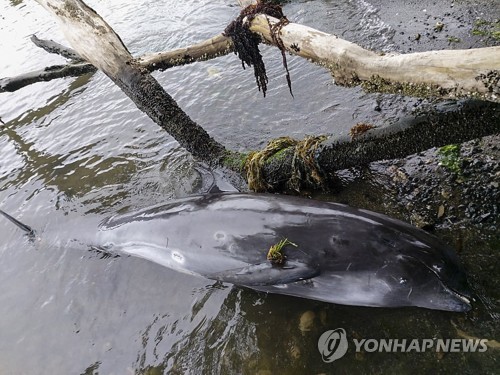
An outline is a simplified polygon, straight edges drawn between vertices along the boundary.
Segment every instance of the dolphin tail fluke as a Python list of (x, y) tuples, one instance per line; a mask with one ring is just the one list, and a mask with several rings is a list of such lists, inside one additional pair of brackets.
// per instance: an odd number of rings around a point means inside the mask
[(24, 231), (25, 231), (27, 235), (31, 238), (34, 238), (35, 234), (35, 232), (32, 228), (25, 224), (19, 221), (5, 212), (1, 210), (0, 209), (0, 214), (7, 218), (7, 219), (13, 223), (18, 227)]
[(320, 271), (318, 267), (314, 267), (305, 263), (294, 261), (287, 261), (285, 265), (281, 266), (274, 266), (269, 262), (261, 263), (240, 268), (223, 271), (206, 275), (207, 278), (211, 279), (243, 286), (264, 286), (285, 284), (312, 278), (319, 275)]

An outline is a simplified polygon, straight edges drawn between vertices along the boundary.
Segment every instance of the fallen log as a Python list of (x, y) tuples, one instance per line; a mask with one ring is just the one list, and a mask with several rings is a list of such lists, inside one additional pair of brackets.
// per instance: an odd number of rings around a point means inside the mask
[[(381, 54), (367, 50), (355, 44), (332, 35), (298, 24), (288, 23), (279, 27), (279, 37), (282, 44), (288, 52), (305, 58), (329, 69), (337, 84), (345, 86), (354, 86), (361, 85), (367, 92), (377, 92), (392, 93), (423, 98), (434, 97), (446, 99), (471, 98), (500, 102), (500, 46), (494, 47), (463, 50), (447, 50), (405, 54)], [(250, 30), (259, 34), (269, 44), (276, 45), (276, 37), (272, 31), (281, 20), (265, 15), (256, 15), (249, 26)]]
[[(76, 76), (97, 71), (97, 68), (83, 58), (72, 49), (61, 45), (55, 42), (40, 39), (33, 35), (31, 38), (34, 44), (50, 53), (55, 53), (75, 61), (64, 65), (60, 65), (52, 66), (13, 77), (9, 77), (0, 79), (0, 92), (12, 92), (34, 83), (67, 77)], [(135, 63), (151, 72), (157, 70), (165, 70), (172, 67), (185, 65), (198, 61), (204, 61), (228, 54), (233, 51), (233, 47), (231, 39), (220, 34), (214, 37), (191, 46), (170, 51), (155, 53), (149, 53), (135, 59)]]
[[(266, 43), (285, 49), (290, 53), (303, 57), (330, 70), (336, 84), (346, 86), (354, 86), (361, 85), (367, 92), (376, 92), (391, 93), (424, 98), (433, 97), (447, 99), (474, 98), (489, 101), (500, 102), (500, 46), (462, 50), (448, 50), (403, 54), (382, 54), (367, 50), (355, 44), (337, 37), (303, 25), (283, 21), (264, 14), (256, 14), (250, 17), (247, 25), (251, 31), (259, 34)], [(166, 52), (152, 53), (136, 58), (134, 62), (150, 71), (167, 69), (172, 67), (210, 59), (225, 55), (232, 51), (234, 47), (230, 38), (221, 34), (191, 46)], [(5, 82), (22, 80), (15, 77), (0, 80), (0, 91), (11, 91), (5, 88)], [(65, 71), (69, 76), (74, 72), (70, 67), (58, 74), (54, 74), (53, 78), (60, 78)], [(51, 75), (45, 74), (43, 80), (48, 80)], [(28, 83), (36, 82), (33, 77)], [(38, 76), (32, 73), (32, 77)]]
[(0, 79), (0, 92), (13, 92), (27, 86), (35, 83), (48, 81), (60, 78), (80, 76), (84, 74), (96, 72), (97, 68), (91, 64), (87, 63), (74, 63), (76, 64), (56, 65), (37, 70), (10, 78), (4, 78)]
[[(306, 163), (293, 162), (299, 152), (300, 142), (275, 149), (261, 165), (259, 180), (255, 182), (253, 175), (246, 178), (251, 184), (250, 189), (260, 191), (293, 191), (325, 189), (335, 184), (335, 176), (334, 171), (367, 165), (373, 161), (401, 158), (427, 150), (433, 147), (439, 147), (451, 144), (460, 143), (490, 135), (500, 133), (500, 105), (496, 103), (489, 103), (468, 100), (457, 104), (439, 106), (433, 110), (407, 117), (387, 127), (372, 129), (359, 136), (352, 137), (348, 136), (338, 139), (326, 139), (316, 144), (316, 150)], [(312, 175), (319, 175), (315, 180), (308, 177)]]
[[(460, 104), (452, 111), (438, 111), (417, 116), (410, 123), (393, 125), (389, 132), (385, 129), (374, 129), (350, 139), (329, 140), (325, 137), (316, 137), (300, 142), (281, 142), (284, 146), (271, 152), (267, 151), (266, 157), (256, 157), (255, 152), (250, 155), (229, 151), (209, 136), (204, 129), (190, 119), (141, 64), (131, 56), (119, 37), (101, 17), (80, 0), (37, 0), (59, 20), (69, 42), (79, 55), (109, 76), (134, 102), (143, 112), (177, 140), (179, 144), (199, 159), (213, 166), (224, 166), (245, 175), (249, 181), (261, 180), (259, 187), (249, 185), (253, 189), (276, 190), (291, 189), (326, 188), (330, 175), (336, 170), (365, 164), (377, 160), (404, 156), (433, 147), (453, 142), (462, 142), (500, 131), (500, 105), (493, 103)], [(259, 179), (249, 173), (256, 168), (249, 168), (249, 160), (258, 160), (257, 167)], [(255, 19), (263, 18), (269, 27), (269, 20), (257, 15)], [(307, 42), (303, 46), (307, 52)], [(346, 54), (340, 53), (339, 58)]]

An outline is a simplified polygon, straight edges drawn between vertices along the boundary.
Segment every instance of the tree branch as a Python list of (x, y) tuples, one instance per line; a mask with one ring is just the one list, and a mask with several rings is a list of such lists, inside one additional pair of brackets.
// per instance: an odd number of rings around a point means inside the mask
[(228, 154), (225, 148), (209, 136), (207, 132), (193, 121), (180, 109), (175, 101), (166, 93), (158, 82), (142, 67), (134, 63), (133, 58), (119, 37), (114, 31), (95, 11), (80, 0), (36, 0), (58, 20), (66, 38), (79, 55), (102, 71), (115, 82), (136, 105), (141, 110), (178, 141), (180, 145), (196, 157), (212, 165), (222, 163), (223, 158)]
[[(0, 79), (0, 92), (12, 92), (31, 84), (56, 79), (73, 76), (77, 76), (98, 70), (93, 65), (85, 61), (77, 52), (70, 48), (49, 40), (38, 39), (34, 34), (31, 38), (34, 44), (50, 53), (55, 53), (67, 58), (83, 62), (79, 63), (74, 62), (69, 64), (52, 66), (13, 77), (9, 77)], [(228, 54), (233, 51), (233, 45), (231, 39), (221, 34), (191, 46), (164, 52), (146, 54), (138, 58), (134, 59), (134, 63), (146, 69), (150, 72), (157, 70), (164, 70), (172, 67), (185, 65), (197, 61), (204, 61)]]
[(57, 65), (48, 67), (40, 70), (34, 71), (14, 77), (0, 79), (0, 92), (13, 92), (31, 84), (39, 82), (48, 81), (59, 78), (74, 76), (80, 76), (87, 73), (92, 73), (98, 70), (92, 64), (84, 63), (76, 63), (78, 64)]
[(296, 146), (288, 147), (268, 158), (262, 168), (261, 173), (267, 189), (272, 191), (313, 189), (324, 188), (332, 181), (334, 171), (362, 166), (378, 160), (401, 158), (432, 148), (455, 143), (461, 143), (488, 135), (500, 133), (500, 104), (477, 101), (468, 101), (454, 105), (441, 106), (433, 110), (411, 117), (407, 117), (388, 127), (374, 129), (359, 137), (347, 137), (335, 140), (327, 140), (322, 142), (314, 156), (314, 163), (323, 178), (324, 187), (320, 184), (312, 185), (305, 178), (298, 182), (307, 182), (297, 185), (296, 174), (309, 174), (310, 170), (293, 168), (293, 159), (296, 155)]
[(197, 61), (204, 61), (228, 54), (233, 51), (233, 44), (231, 39), (221, 34), (201, 42), (187, 47), (165, 52), (147, 54), (140, 57), (135, 60), (139, 65), (151, 71), (158, 70), (164, 70), (176, 66), (188, 64)]
[[(287, 51), (324, 66), (330, 70), (337, 84), (347, 86), (362, 85), (368, 92), (386, 92), (418, 97), (438, 97), (447, 99), (468, 98), (472, 97), (500, 103), (500, 46), (494, 47), (463, 50), (447, 50), (405, 54), (393, 54), (381, 55), (330, 34), (324, 33), (309, 27), (288, 22), (279, 28), (279, 37)], [(257, 15), (251, 22), (250, 30), (260, 34), (267, 43), (276, 45), (271, 28), (280, 21), (267, 15)]]
[(41, 48), (50, 53), (58, 54), (68, 59), (78, 61), (82, 61), (84, 60), (77, 52), (70, 48), (62, 45), (56, 42), (49, 40), (39, 39), (36, 35), (32, 35), (30, 39), (37, 47)]

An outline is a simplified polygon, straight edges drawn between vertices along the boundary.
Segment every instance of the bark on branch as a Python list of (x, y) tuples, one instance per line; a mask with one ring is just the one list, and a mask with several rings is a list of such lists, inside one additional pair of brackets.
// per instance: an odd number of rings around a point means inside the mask
[(202, 61), (211, 59), (228, 54), (233, 51), (233, 44), (231, 38), (226, 37), (221, 34), (204, 41), (187, 47), (165, 52), (147, 54), (136, 59), (136, 62), (141, 66), (151, 71), (158, 70), (164, 70), (176, 66), (188, 64), (197, 61)]
[(0, 92), (13, 92), (34, 83), (48, 81), (59, 78), (78, 76), (88, 73), (92, 73), (98, 70), (90, 63), (77, 63), (75, 64), (57, 65), (34, 71), (11, 78), (6, 78), (0, 79)]
[(49, 53), (52, 53), (60, 55), (68, 59), (76, 61), (82, 61), (84, 60), (77, 52), (70, 48), (62, 45), (56, 42), (49, 40), (40, 39), (35, 35), (31, 35), (30, 39), (36, 46), (43, 49)]

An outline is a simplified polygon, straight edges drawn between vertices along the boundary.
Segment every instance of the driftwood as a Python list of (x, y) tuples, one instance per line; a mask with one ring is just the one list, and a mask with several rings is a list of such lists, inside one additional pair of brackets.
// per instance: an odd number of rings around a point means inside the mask
[[(263, 14), (254, 16), (248, 28), (260, 35), (266, 43), (276, 45), (277, 39), (289, 53), (297, 55), (324, 66), (330, 70), (337, 84), (347, 86), (360, 85), (369, 92), (394, 93), (418, 97), (435, 97), (452, 99), (473, 97), (479, 99), (500, 102), (500, 46), (495, 47), (458, 50), (433, 51), (407, 54), (379, 54), (337, 37), (302, 25), (291, 23), (280, 25), (278, 39), (272, 31), (279, 23), (277, 19)], [(227, 54), (233, 50), (231, 39), (221, 34), (200, 43), (184, 48), (171, 51), (147, 54), (136, 59), (136, 63), (150, 71), (166, 69), (172, 67), (210, 59)], [(47, 72), (40, 77), (40, 81), (78, 74), (73, 65), (68, 65), (65, 70), (61, 66), (47, 68)], [(25, 76), (0, 79), (0, 91), (12, 91), (16, 88), (24, 87)], [(39, 43), (34, 43), (51, 52), (56, 52), (68, 58), (75, 58), (66, 55), (65, 48), (51, 41)], [(28, 73), (27, 85), (35, 82), (39, 72)], [(89, 67), (78, 66), (82, 74), (91, 71)], [(56, 44), (54, 51), (50, 51), (50, 43)], [(50, 71), (56, 72), (51, 78)]]
[(34, 83), (48, 81), (59, 78), (78, 76), (88, 73), (92, 73), (98, 70), (92, 64), (86, 63), (75, 63), (77, 64), (56, 65), (27, 73), (11, 78), (6, 78), (0, 79), (0, 92), (13, 92)]
[[(92, 63), (88, 62), (72, 49), (61, 45), (50, 40), (44, 40), (32, 35), (31, 39), (35, 45), (45, 50), (50, 53), (55, 53), (74, 61), (65, 65), (59, 65), (47, 67), (41, 70), (38, 70), (13, 77), (8, 77), (0, 79), (0, 92), (13, 92), (34, 83), (67, 77), (77, 76), (97, 71), (97, 69)], [(231, 39), (221, 34), (191, 46), (170, 51), (155, 53), (149, 53), (134, 59), (134, 64), (144, 68), (151, 72), (157, 70), (164, 70), (172, 67), (185, 65), (198, 61), (204, 61), (228, 54), (233, 51), (233, 47)]]
[[(265, 159), (229, 151), (213, 139), (184, 113), (151, 75), (150, 71), (226, 54), (233, 49), (231, 40), (221, 35), (189, 48), (160, 54), (154, 54), (135, 59), (130, 54), (119, 37), (98, 14), (79, 0), (36, 0), (58, 19), (67, 39), (80, 57), (109, 76), (134, 102), (142, 110), (197, 158), (214, 166), (224, 166), (241, 173), (245, 161), (259, 159), (260, 175), (266, 180), (257, 186), (270, 190), (286, 188), (302, 189), (301, 181), (308, 181), (317, 187), (325, 187), (324, 182), (333, 171), (387, 158), (401, 157), (433, 147), (455, 142), (461, 142), (500, 131), (500, 105), (493, 103), (467, 104), (454, 111), (439, 111), (434, 114), (426, 114), (405, 124), (397, 124), (391, 129), (375, 129), (358, 137), (329, 141), (324, 136), (314, 141), (284, 143), (285, 147), (270, 154)], [(500, 47), (478, 49), (480, 56), (477, 64), (469, 60), (467, 64), (455, 63), (456, 70), (444, 68), (438, 61), (449, 55), (447, 51), (427, 53), (426, 60), (433, 62), (424, 69), (429, 69), (429, 88), (421, 83), (412, 71), (405, 76), (404, 66), (411, 55), (381, 56), (333, 36), (300, 25), (283, 24), (279, 35), (281, 42), (287, 50), (308, 58), (314, 54), (318, 61), (330, 69), (338, 82), (351, 85), (368, 82), (368, 86), (389, 87), (407, 93), (407, 87), (414, 87), (413, 94), (447, 97), (475, 96), (484, 100), (497, 101)], [(253, 18), (250, 29), (260, 33), (270, 44), (278, 39), (270, 34), (270, 24), (277, 22), (264, 15), (258, 15)], [(389, 65), (394, 69), (398, 83), (389, 83), (390, 75), (375, 75), (378, 68), (386, 72)], [(246, 170), (251, 171), (256, 168), (247, 163)], [(316, 179), (301, 178), (313, 173)], [(404, 84), (398, 80), (406, 77), (408, 81)], [(443, 80), (437, 88), (433, 82)], [(435, 56), (441, 53), (441, 58)]]
[[(369, 92), (379, 92), (396, 93), (410, 96), (452, 98), (474, 97), (491, 101), (500, 102), (500, 46), (496, 47), (461, 50), (447, 50), (405, 54), (379, 54), (337, 37), (299, 24), (289, 23), (280, 28), (279, 37), (287, 51), (327, 67), (331, 72), (337, 84), (349, 86), (361, 85)], [(269, 16), (259, 15), (252, 20), (250, 30), (258, 33), (270, 44), (275, 44), (271, 29), (280, 21)]]
[(80, 62), (84, 60), (77, 52), (70, 48), (69, 48), (51, 40), (47, 40), (39, 39), (36, 35), (32, 35), (30, 39), (35, 45), (41, 48), (50, 53), (58, 54), (68, 59), (73, 60), (73, 62)]

